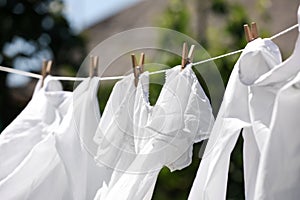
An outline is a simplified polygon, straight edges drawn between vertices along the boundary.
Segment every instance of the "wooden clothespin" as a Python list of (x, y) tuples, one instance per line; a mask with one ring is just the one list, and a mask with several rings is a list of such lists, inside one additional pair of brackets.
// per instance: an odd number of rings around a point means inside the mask
[(255, 22), (252, 22), (251, 24), (251, 28), (249, 28), (248, 24), (244, 24), (244, 28), (246, 40), (248, 42), (250, 42), (258, 38), (259, 37), (258, 32), (257, 26)]
[(89, 76), (92, 77), (97, 76), (98, 70), (99, 56), (95, 56), (91, 55), (90, 58), (90, 72)]
[(42, 72), (42, 80), (41, 87), (43, 87), (44, 83), (44, 81), (47, 75), (49, 75), (51, 70), (52, 64), (52, 60), (47, 61), (45, 60), (43, 61)]
[(181, 66), (181, 70), (183, 70), (186, 66), (187, 64), (192, 63), (194, 51), (195, 45), (192, 45), (188, 53), (188, 48), (186, 42), (183, 43), (182, 57)]
[(138, 79), (140, 74), (143, 73), (144, 69), (145, 54), (143, 53), (141, 53), (140, 59), (139, 62), (138, 66), (137, 64), (137, 60), (135, 56), (135, 54), (131, 54), (132, 63), (133, 71), (135, 79), (134, 83), (137, 88), (138, 83)]

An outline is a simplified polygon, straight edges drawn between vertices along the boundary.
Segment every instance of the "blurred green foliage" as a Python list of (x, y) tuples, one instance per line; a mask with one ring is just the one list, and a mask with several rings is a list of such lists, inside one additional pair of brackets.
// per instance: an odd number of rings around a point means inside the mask
[[(85, 45), (85, 41), (82, 36), (74, 34), (63, 14), (63, 10), (64, 6), (62, 1), (58, 0), (0, 0), (0, 64), (3, 66), (14, 66), (17, 60), (21, 58), (24, 62), (28, 62), (28, 69), (22, 69), (25, 70), (40, 73), (40, 68), (31, 68), (33, 64), (37, 63), (42, 67), (42, 60), (51, 58), (54, 62), (52, 69), (52, 74), (58, 73), (58, 69), (63, 69), (74, 75), (86, 54)], [(25, 103), (21, 104), (15, 101), (11, 94), (12, 90), (8, 90), (7, 83), (7, 73), (0, 72), (0, 120), (3, 126), (0, 127), (0, 131), (10, 123), (23, 108)], [(19, 46), (15, 47), (13, 53), (8, 53), (5, 49), (16, 41), (21, 41)]]
[(192, 33), (191, 32), (188, 25), (190, 21), (190, 17), (189, 10), (186, 5), (186, 2), (182, 0), (170, 0), (167, 8), (162, 16), (159, 16), (160, 22), (159, 26), (172, 29), (182, 33), (188, 34)]

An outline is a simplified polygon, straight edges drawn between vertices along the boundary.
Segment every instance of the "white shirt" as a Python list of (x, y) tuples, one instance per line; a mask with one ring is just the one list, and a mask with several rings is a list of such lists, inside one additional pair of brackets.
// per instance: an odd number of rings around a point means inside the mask
[(191, 200), (207, 199), (214, 200), (220, 200), (225, 199), (226, 193), (230, 155), (235, 145), (241, 130), (243, 127), (244, 147), (244, 167), (245, 193), (246, 199), (253, 199), (259, 162), (260, 153), (265, 143), (269, 131), (269, 127), (272, 114), (275, 97), (278, 90), (276, 87), (270, 87), (266, 86), (262, 87), (256, 85), (256, 82), (262, 74), (267, 73), (274, 66), (281, 62), (281, 56), (278, 48), (271, 40), (259, 38), (249, 43), (248, 43), (240, 58), (234, 67), (227, 86), (222, 104), (201, 162), (188, 199)]
[(109, 185), (102, 189), (102, 195), (99, 199), (103, 200), (116, 199), (132, 200), (151, 199), (155, 184), (160, 170), (163, 166), (167, 166), (171, 171), (179, 170), (187, 166), (191, 163), (192, 155), (192, 148), (194, 143), (202, 140), (208, 138), (214, 120), (211, 107), (208, 99), (202, 89), (190, 65), (180, 72), (181, 67), (177, 66), (171, 69), (166, 72), (166, 80), (159, 97), (155, 106), (151, 106), (148, 99), (149, 93), (149, 73), (145, 72), (140, 76), (134, 106), (134, 116), (133, 120), (134, 126), (134, 143), (137, 154), (135, 159), (127, 169), (121, 173), (118, 170), (113, 173), (112, 180)]
[[(35, 119), (35, 115), (27, 110), (22, 113), (31, 114), (27, 116), (27, 120), (17, 121), (18, 123), (23, 122), (23, 127), (29, 129), (16, 133), (23, 134), (20, 140), (14, 141), (21, 146), (25, 146), (24, 150), (28, 152), (13, 170), (10, 174), (0, 181), (0, 197), (7, 200), (32, 199), (30, 200), (39, 199), (65, 199), (68, 186), (65, 172), (62, 164), (59, 166), (60, 159), (56, 151), (54, 137), (52, 133), (54, 128), (57, 128), (66, 111), (71, 99), (71, 93), (60, 91), (42, 91), (44, 92), (38, 95), (44, 94), (47, 100), (45, 103), (42, 97), (36, 101), (37, 95), (33, 95), (35, 100), (30, 102), (35, 104), (30, 104), (35, 112), (40, 111), (40, 115), (45, 116), (46, 117), (41, 119), (50, 119), (55, 116), (60, 118), (54, 120), (56, 126), (48, 126), (44, 121), (40, 121), (41, 125), (37, 124), (37, 127), (34, 122), (40, 122)], [(61, 89), (61, 85), (56, 81), (53, 82), (46, 78), (45, 83), (46, 88), (51, 85), (55, 88)], [(62, 113), (53, 113), (52, 107), (61, 109)], [(48, 179), (49, 174), (53, 175), (52, 171), (56, 171), (56, 173)], [(38, 188), (44, 185), (42, 193)], [(39, 107), (40, 103), (44, 108)], [(27, 131), (36, 131), (34, 132), (25, 132)], [(12, 130), (12, 137), (14, 132)], [(51, 183), (48, 181), (52, 179)], [(11, 146), (14, 143), (10, 143)], [(25, 108), (29, 109), (30, 107)]]
[[(299, 101), (300, 97), (299, 92), (299, 83), (300, 77), (299, 73), (300, 69), (300, 59), (299, 55), (300, 51), (300, 27), (298, 27), (298, 36), (293, 53), (291, 56), (279, 65), (275, 66), (272, 70), (260, 78), (258, 82), (259, 85), (272, 85), (275, 83), (285, 83), (285, 85), (281, 88), (277, 94), (272, 117), (269, 137), (263, 150), (258, 171), (258, 176), (254, 198), (259, 200), (272, 199), (292, 199), (290, 200), (299, 199), (300, 193), (299, 188), (300, 178), (299, 173), (300, 167), (299, 146), (300, 145), (298, 133), (299, 125)], [(300, 24), (300, 5), (298, 11), (298, 24)]]
[(100, 115), (97, 96), (99, 77), (94, 77), (92, 78), (88, 78), (81, 83), (74, 91), (72, 104), (69, 108), (68, 113), (63, 122), (59, 130), (55, 132), (56, 145), (58, 153), (64, 165), (69, 182), (68, 186), (71, 192), (72, 200), (86, 200), (93, 199), (98, 189), (102, 184), (103, 181), (107, 181), (110, 177), (111, 171), (104, 166), (97, 166), (97, 164), (94, 160), (94, 155), (96, 155), (97, 149), (97, 145), (94, 143), (93, 138), (100, 120)]
[(49, 134), (33, 148), (23, 161), (19, 164), (15, 170), (0, 182), (0, 192), (1, 198), (8, 200), (16, 200), (25, 199), (36, 200), (43, 199), (49, 200), (58, 199), (73, 199), (71, 198), (65, 198), (69, 196), (68, 187), (69, 184), (67, 178), (64, 168), (55, 148), (55, 139), (53, 134)]
[(96, 152), (96, 144), (93, 143), (93, 137), (97, 127), (100, 117), (96, 94), (97, 93), (99, 78), (86, 79), (73, 91), (73, 101), (69, 101), (66, 115), (58, 128), (53, 134), (49, 134), (35, 146), (21, 164), (5, 179), (0, 184), (0, 195), (5, 199), (10, 199), (51, 200), (55, 199), (59, 200), (92, 199), (101, 185), (103, 180), (110, 176), (105, 167), (98, 167), (95, 162), (92, 154)]
[(32, 98), (26, 107), (18, 116), (0, 135), (0, 180), (1, 180), (8, 176), (23, 160), (37, 143), (41, 141), (46, 136), (58, 127), (62, 119), (66, 112), (65, 106), (71, 97), (71, 92), (66, 92), (62, 91), (62, 87), (59, 81), (51, 80), (51, 76), (47, 76), (44, 82), (44, 85), (41, 89), (41, 81), (39, 81), (35, 88), (34, 93)]
[(255, 193), (255, 199), (264, 200), (270, 199), (275, 200), (284, 199), (295, 200), (299, 199), (300, 195), (299, 184), (300, 186), (300, 159), (299, 150), (300, 146), (299, 133), (300, 93), (299, 83), (300, 79), (300, 72), (296, 77), (281, 88), (277, 95), (271, 125), (271, 133), (262, 155), (258, 173), (258, 177)]

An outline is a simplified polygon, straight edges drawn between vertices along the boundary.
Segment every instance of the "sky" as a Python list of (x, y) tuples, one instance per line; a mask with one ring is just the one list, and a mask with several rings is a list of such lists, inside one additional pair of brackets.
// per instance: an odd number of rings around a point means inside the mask
[(72, 26), (77, 32), (79, 32), (90, 26), (115, 14), (122, 10), (131, 6), (143, 0), (105, 0), (107, 1), (101, 0), (63, 0), (65, 4), (65, 14)]

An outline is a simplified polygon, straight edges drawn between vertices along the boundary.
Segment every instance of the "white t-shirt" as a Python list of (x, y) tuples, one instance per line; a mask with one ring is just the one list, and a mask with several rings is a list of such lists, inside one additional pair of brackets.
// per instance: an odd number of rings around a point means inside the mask
[(281, 88), (276, 98), (276, 103), (274, 107), (274, 111), (271, 124), (271, 133), (262, 155), (258, 172), (258, 176), (255, 193), (255, 199), (266, 200), (270, 199), (275, 200), (283, 199), (296, 200), (300, 198), (300, 157), (299, 153), (300, 143), (299, 136), (300, 90), (299, 86), (300, 76), (300, 72), (296, 77)]
[(256, 82), (262, 74), (267, 73), (273, 67), (281, 62), (281, 57), (279, 49), (273, 42), (268, 39), (257, 39), (248, 43), (232, 72), (225, 92), (223, 101), (201, 162), (188, 199), (193, 200), (205, 199), (220, 200), (225, 199), (226, 193), (230, 155), (235, 145), (241, 130), (243, 127), (244, 147), (244, 167), (245, 193), (246, 199), (253, 199), (259, 162), (260, 154), (268, 136), (271, 117), (276, 94), (280, 86), (273, 85), (271, 86), (258, 86)]
[(98, 166), (94, 159), (94, 155), (96, 155), (97, 149), (97, 145), (94, 143), (93, 138), (100, 120), (100, 115), (97, 96), (99, 81), (99, 77), (94, 77), (85, 79), (74, 91), (72, 107), (70, 105), (67, 115), (63, 121), (59, 130), (55, 132), (56, 145), (59, 156), (60, 156), (65, 168), (69, 182), (69, 188), (71, 192), (72, 200), (86, 200), (93, 199), (98, 189), (102, 184), (103, 181), (108, 181), (112, 171), (104, 166)]
[(121, 199), (132, 200), (151, 199), (159, 171), (163, 166), (167, 166), (171, 171), (179, 170), (187, 166), (191, 163), (193, 144), (208, 137), (214, 121), (210, 104), (189, 64), (181, 73), (180, 71), (181, 67), (177, 66), (171, 69), (166, 72), (166, 80), (159, 97), (155, 106), (151, 106), (148, 99), (149, 91), (149, 72), (144, 72), (139, 78), (139, 83), (137, 88), (134, 106), (134, 117), (132, 122), (134, 123), (134, 143), (136, 155), (135, 159), (127, 169), (122, 172), (116, 171), (112, 174), (112, 179), (108, 186), (102, 187), (102, 194), (94, 199)]
[(38, 82), (35, 88), (34, 93), (32, 98), (26, 107), (10, 125), (0, 134), (0, 180), (1, 180), (8, 176), (23, 160), (37, 143), (58, 127), (62, 119), (66, 112), (65, 105), (71, 98), (71, 92), (62, 91), (62, 87), (59, 81), (51, 80), (51, 76), (47, 76), (44, 82), (44, 86), (41, 89), (41, 81)]

